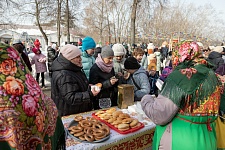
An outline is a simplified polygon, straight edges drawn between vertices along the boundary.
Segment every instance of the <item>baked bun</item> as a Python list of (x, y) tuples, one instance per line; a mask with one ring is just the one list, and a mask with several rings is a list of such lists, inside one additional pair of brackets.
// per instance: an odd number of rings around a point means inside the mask
[(102, 83), (97, 83), (96, 86), (98, 86), (100, 89), (102, 87)]
[(129, 130), (130, 127), (129, 124), (119, 124), (117, 128), (119, 129), (117, 130), (124, 131)]

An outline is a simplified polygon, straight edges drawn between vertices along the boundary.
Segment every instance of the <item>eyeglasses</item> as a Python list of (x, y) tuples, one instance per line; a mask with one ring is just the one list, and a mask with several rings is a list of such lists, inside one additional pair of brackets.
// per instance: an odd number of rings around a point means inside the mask
[(203, 52), (208, 52), (208, 50), (203, 50)]

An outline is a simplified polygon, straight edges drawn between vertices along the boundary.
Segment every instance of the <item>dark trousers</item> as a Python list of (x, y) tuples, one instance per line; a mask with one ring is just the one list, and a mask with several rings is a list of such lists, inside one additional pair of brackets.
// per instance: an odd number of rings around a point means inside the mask
[(41, 74), (41, 78), (43, 78), (41, 80), (42, 86), (45, 86), (44, 79), (44, 72), (41, 72), (41, 73), (37, 73), (36, 76), (36, 80), (38, 83), (39, 85), (39, 78), (40, 74)]

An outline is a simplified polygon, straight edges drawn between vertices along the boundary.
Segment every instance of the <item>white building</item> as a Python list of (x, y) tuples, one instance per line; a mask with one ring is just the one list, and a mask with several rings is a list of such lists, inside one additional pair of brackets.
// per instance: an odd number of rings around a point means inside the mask
[[(26, 41), (27, 44), (26, 47), (29, 47), (31, 44), (32, 46), (35, 39), (39, 39), (39, 40), (41, 44), (42, 50), (46, 50), (47, 49), (47, 45), (39, 29), (35, 26), (27, 26), (29, 25), (23, 26), (19, 25), (15, 26), (4, 25), (0, 25), (0, 40), (1, 42), (5, 42), (9, 44), (15, 39), (19, 39), (22, 41)], [(48, 38), (48, 41), (51, 42), (57, 42), (57, 32), (55, 28), (51, 28), (51, 30), (49, 29), (44, 30)], [(79, 36), (78, 36), (74, 34), (74, 30), (71, 29), (70, 42), (75, 42), (75, 44), (78, 40), (79, 39), (83, 37)], [(60, 43), (65, 43), (67, 40), (67, 36), (64, 34), (61, 35)]]

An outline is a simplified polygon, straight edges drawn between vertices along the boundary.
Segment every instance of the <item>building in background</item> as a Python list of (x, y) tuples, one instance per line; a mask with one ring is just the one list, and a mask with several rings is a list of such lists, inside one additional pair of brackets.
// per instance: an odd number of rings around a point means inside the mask
[[(39, 40), (41, 44), (41, 50), (42, 50), (46, 51), (48, 43), (47, 45), (38, 27), (29, 25), (14, 25), (0, 24), (0, 42), (4, 42), (8, 44), (9, 44), (15, 39), (20, 39), (21, 41), (25, 41), (26, 45), (25, 44), (26, 48), (28, 48), (34, 44), (32, 43), (36, 40), (34, 39), (39, 39)], [(44, 30), (48, 38), (48, 41), (51, 42), (57, 43), (57, 32), (56, 28), (52, 27)], [(72, 29), (71, 28), (70, 37), (70, 43), (76, 45), (76, 43), (84, 36), (80, 35), (76, 35), (76, 32)], [(65, 34), (61, 34), (61, 39), (60, 43), (67, 43), (67, 35)]]

